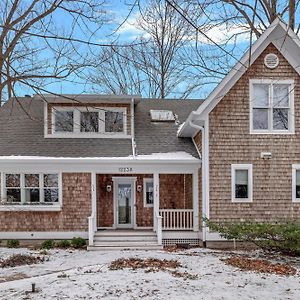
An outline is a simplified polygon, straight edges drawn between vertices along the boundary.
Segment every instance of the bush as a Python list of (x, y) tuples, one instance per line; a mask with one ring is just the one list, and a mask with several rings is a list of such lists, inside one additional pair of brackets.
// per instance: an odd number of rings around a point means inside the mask
[(71, 242), (72, 246), (75, 248), (82, 248), (86, 246), (86, 240), (80, 237), (73, 237), (73, 238)]
[(56, 246), (60, 248), (67, 248), (71, 247), (71, 242), (68, 240), (62, 240), (58, 242), (57, 242)]
[(42, 249), (46, 249), (48, 250), (55, 247), (55, 242), (52, 240), (46, 240), (42, 243), (41, 247)]
[(285, 254), (300, 256), (300, 224), (295, 222), (277, 223), (274, 224), (270, 223), (265, 223), (245, 222), (232, 224), (220, 224), (205, 220), (211, 230), (219, 232), (221, 236), (227, 239), (235, 239), (244, 242), (251, 242), (264, 250), (280, 252)]
[(18, 248), (20, 244), (19, 240), (14, 239), (12, 240), (7, 240), (7, 247), (10, 248)]

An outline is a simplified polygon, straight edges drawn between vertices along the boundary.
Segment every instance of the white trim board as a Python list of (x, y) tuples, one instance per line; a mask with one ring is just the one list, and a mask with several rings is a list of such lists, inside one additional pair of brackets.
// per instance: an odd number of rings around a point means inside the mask
[(88, 232), (80, 231), (53, 231), (55, 232), (45, 231), (46, 232), (38, 231), (40, 232), (33, 231), (23, 232), (19, 231), (17, 232), (0, 232), (0, 239), (14, 239), (25, 240), (29, 239), (33, 240), (46, 239), (71, 239), (74, 237), (81, 237), (85, 239), (88, 239)]

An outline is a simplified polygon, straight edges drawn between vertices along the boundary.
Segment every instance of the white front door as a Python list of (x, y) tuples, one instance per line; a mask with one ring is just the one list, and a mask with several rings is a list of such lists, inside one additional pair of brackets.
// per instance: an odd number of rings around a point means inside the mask
[(117, 228), (134, 228), (134, 195), (135, 191), (134, 187), (134, 183), (131, 179), (127, 180), (125, 179), (115, 181), (115, 194), (116, 222)]

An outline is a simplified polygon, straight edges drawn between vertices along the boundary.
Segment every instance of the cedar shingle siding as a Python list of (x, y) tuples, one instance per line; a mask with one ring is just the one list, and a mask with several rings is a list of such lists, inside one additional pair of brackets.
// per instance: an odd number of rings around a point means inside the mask
[(0, 211), (0, 231), (33, 231), (88, 231), (88, 223), (87, 219), (91, 212), (91, 177), (89, 173), (63, 173), (62, 180), (63, 189), (62, 187), (63, 197), (62, 210), (58, 212), (50, 212), (24, 211), (20, 210), (16, 211)]
[[(271, 43), (235, 85), (219, 103), (209, 115), (209, 146), (210, 180), (210, 219), (217, 221), (256, 220), (261, 221), (284, 220), (292, 218), (300, 219), (300, 204), (292, 203), (292, 164), (300, 162), (300, 77)], [(295, 79), (295, 96), (294, 100), (295, 114), (295, 134), (265, 135), (249, 135), (249, 79), (261, 79), (259, 78), (274, 79)], [(231, 203), (231, 165), (236, 163), (253, 164), (253, 203)], [(276, 53), (281, 61), (276, 69), (267, 69), (263, 62), (265, 55), (271, 52)], [(273, 157), (269, 160), (260, 159), (260, 152), (271, 152)]]

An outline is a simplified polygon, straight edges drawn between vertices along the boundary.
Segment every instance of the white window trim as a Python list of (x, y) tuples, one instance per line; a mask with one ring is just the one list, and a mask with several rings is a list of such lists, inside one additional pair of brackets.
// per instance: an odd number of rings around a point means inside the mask
[[(147, 207), (149, 208), (154, 206), (154, 202), (153, 204), (147, 204), (146, 201), (146, 183), (152, 182), (152, 184), (153, 184), (155, 183), (153, 182), (153, 178), (144, 178), (143, 181), (143, 191), (144, 207), (147, 208)], [(155, 185), (153, 185), (153, 187), (154, 189), (154, 186)]]
[(293, 164), (292, 167), (292, 202), (295, 203), (300, 203), (300, 198), (296, 198), (296, 171), (300, 171), (300, 164)]
[[(249, 203), (253, 202), (253, 179), (252, 164), (232, 164), (231, 167), (231, 182), (232, 198), (232, 202), (237, 203)], [(235, 198), (235, 171), (237, 170), (247, 170), (248, 172), (248, 198)]]
[[(249, 82), (249, 99), (250, 103), (249, 108), (250, 133), (251, 134), (294, 134), (295, 132), (294, 109), (294, 80), (290, 79), (283, 80), (279, 79), (280, 80), (264, 79), (250, 79)], [(289, 84), (290, 86), (289, 99), (290, 106), (289, 111), (289, 129), (287, 130), (273, 130), (273, 118), (269, 118), (268, 123), (269, 121), (268, 126), (270, 129), (266, 130), (261, 130), (253, 129), (253, 85), (256, 84)], [(268, 96), (271, 97), (271, 95)]]
[[(25, 174), (39, 174), (39, 186), (40, 192), (44, 189), (43, 182), (43, 174), (58, 174), (58, 203), (51, 205), (40, 205), (14, 204), (8, 205), (4, 204), (4, 205), (0, 204), (0, 211), (60, 211), (62, 208), (62, 173), (60, 172), (19, 172), (15, 171), (13, 172), (1, 172), (1, 199), (4, 199), (6, 196), (6, 174), (20, 174), (21, 176), (20, 180), (21, 180), (20, 184), (21, 194), (21, 203), (25, 199), (24, 195), (25, 187), (24, 181), (23, 179)], [(41, 197), (43, 201), (43, 193), (40, 193), (40, 197)]]
[[(131, 134), (127, 134), (127, 107), (75, 107), (53, 106), (51, 114), (51, 134), (46, 133), (45, 136), (47, 138), (131, 138)], [(80, 132), (80, 112), (99, 112), (99, 132)], [(73, 132), (55, 132), (55, 111), (73, 111)], [(123, 132), (105, 132), (105, 111), (118, 112), (123, 113)]]

